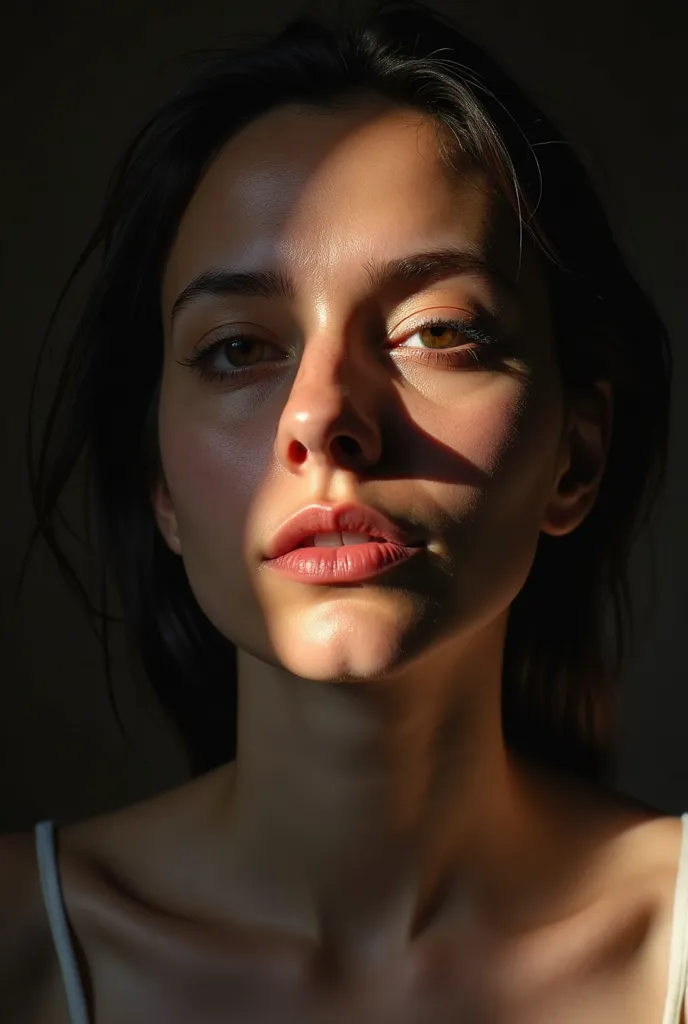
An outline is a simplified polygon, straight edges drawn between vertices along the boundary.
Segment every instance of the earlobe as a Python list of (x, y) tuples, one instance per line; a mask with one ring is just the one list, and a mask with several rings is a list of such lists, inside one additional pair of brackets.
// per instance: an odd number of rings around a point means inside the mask
[(155, 482), (152, 491), (152, 502), (157, 525), (167, 545), (173, 553), (181, 555), (181, 544), (179, 539), (177, 518), (171, 496), (165, 480), (161, 478)]
[(613, 398), (610, 386), (607, 382), (598, 382), (585, 398), (581, 398), (572, 406), (568, 426), (559, 458), (559, 469), (555, 478), (553, 494), (547, 506), (541, 527), (542, 532), (552, 536), (562, 536), (573, 532), (588, 515), (595, 503), (604, 474), (611, 435)]

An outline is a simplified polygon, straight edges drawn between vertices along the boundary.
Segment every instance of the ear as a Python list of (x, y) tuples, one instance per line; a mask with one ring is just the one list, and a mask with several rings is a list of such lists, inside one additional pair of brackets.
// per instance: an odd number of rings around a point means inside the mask
[(596, 382), (591, 390), (570, 400), (567, 421), (562, 435), (552, 496), (546, 507), (541, 530), (552, 536), (560, 536), (572, 533), (588, 515), (597, 497), (606, 466), (613, 419), (613, 395), (609, 382)]
[(156, 521), (163, 538), (172, 552), (181, 556), (181, 544), (179, 539), (177, 518), (174, 508), (173, 502), (164, 478), (161, 474), (153, 485), (151, 497)]

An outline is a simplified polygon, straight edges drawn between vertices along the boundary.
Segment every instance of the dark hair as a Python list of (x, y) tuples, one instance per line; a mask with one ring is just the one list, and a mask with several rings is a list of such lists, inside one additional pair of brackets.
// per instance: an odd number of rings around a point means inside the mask
[[(541, 537), (532, 571), (510, 610), (503, 679), (503, 718), (506, 741), (513, 750), (552, 767), (598, 780), (607, 777), (613, 746), (613, 696), (632, 619), (627, 572), (630, 545), (646, 519), (665, 476), (671, 369), (668, 339), (655, 308), (628, 271), (583, 168), (559, 134), (494, 62), (443, 18), (419, 4), (383, 3), (352, 19), (329, 24), (307, 16), (293, 22), (273, 38), (236, 49), (205, 53), (195, 80), (159, 109), (130, 144), (111, 182), (103, 216), (59, 300), (97, 256), (98, 269), (68, 351), (37, 453), (30, 434), (31, 487), (37, 518), (36, 537), (41, 534), (101, 625), (107, 661), (109, 573), (116, 586), (130, 638), (165, 710), (180, 730), (195, 774), (233, 758), (236, 717), (235, 649), (204, 616), (191, 591), (181, 560), (170, 552), (159, 535), (152, 509), (149, 486), (157, 468), (156, 410), (163, 353), (158, 286), (175, 232), (201, 174), (221, 146), (244, 125), (277, 106), (292, 103), (324, 110), (374, 94), (427, 113), (438, 123), (438, 139), (449, 162), (457, 150), (485, 171), (495, 188), (513, 208), (524, 236), (538, 247), (550, 294), (556, 347), (567, 396), (601, 379), (611, 382), (615, 397), (615, 418), (606, 472), (595, 507), (580, 527), (567, 537)], [(87, 499), (95, 496), (96, 550), (103, 552), (103, 602), (94, 608), (59, 538), (62, 494), (83, 460)], [(611, 606), (614, 644), (608, 645), (604, 617)]]

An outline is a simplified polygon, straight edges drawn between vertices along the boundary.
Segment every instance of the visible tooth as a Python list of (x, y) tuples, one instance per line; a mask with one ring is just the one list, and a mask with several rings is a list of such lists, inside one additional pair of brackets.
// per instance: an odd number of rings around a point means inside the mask
[(348, 532), (342, 532), (342, 541), (344, 545), (354, 545), (368, 543), (372, 538), (368, 535), (360, 533)]
[(314, 546), (331, 547), (335, 547), (342, 546), (343, 542), (341, 533), (338, 532), (334, 533), (323, 533), (315, 534), (313, 541)]

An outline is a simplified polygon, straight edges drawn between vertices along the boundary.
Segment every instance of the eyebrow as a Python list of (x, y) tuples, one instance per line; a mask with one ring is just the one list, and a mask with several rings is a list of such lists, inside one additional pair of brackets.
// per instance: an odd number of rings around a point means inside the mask
[[(370, 290), (379, 291), (403, 284), (430, 284), (450, 276), (476, 274), (487, 279), (501, 290), (513, 297), (516, 291), (515, 283), (482, 254), (469, 250), (447, 247), (441, 249), (416, 253), (386, 261), (370, 260), (364, 262), (363, 267)], [(225, 268), (214, 268), (203, 272), (186, 285), (174, 302), (171, 312), (171, 325), (186, 306), (205, 296), (226, 297), (230, 296), (276, 298), (294, 300), (296, 293), (295, 283), (288, 273), (271, 269), (242, 271)]]

